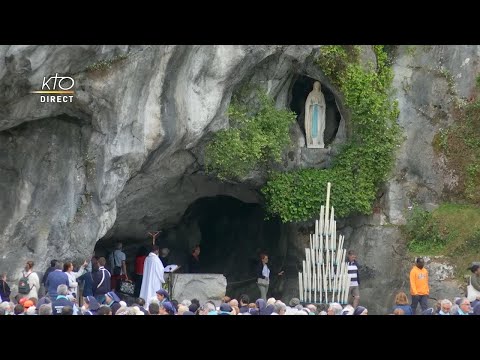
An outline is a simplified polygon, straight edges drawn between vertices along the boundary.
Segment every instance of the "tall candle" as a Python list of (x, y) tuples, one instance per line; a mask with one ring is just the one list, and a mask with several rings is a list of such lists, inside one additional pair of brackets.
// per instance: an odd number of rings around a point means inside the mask
[(321, 206), (320, 215), (319, 234), (322, 235), (324, 234), (324, 205)]
[(326, 203), (325, 207), (327, 212), (329, 211), (330, 201), (330, 197), (331, 183), (329, 182), (327, 182), (327, 190)]
[(319, 303), (323, 303), (322, 298), (322, 287), (319, 287)]
[[(330, 279), (330, 267), (328, 266), (326, 268), (326, 273), (327, 285), (327, 289), (329, 292), (331, 288)], [(328, 264), (328, 260), (327, 263)]]
[(321, 302), (321, 297), (322, 285), (321, 281), (322, 275), (321, 267), (320, 264), (317, 268), (317, 288), (320, 293), (320, 297), (319, 301)]
[[(304, 294), (306, 294), (307, 286), (307, 277), (306, 266), (306, 262), (307, 261), (303, 260), (303, 286)], [(306, 301), (306, 295), (304, 295), (304, 301)]]
[(322, 266), (322, 275), (323, 289), (325, 290), (327, 285), (326, 274), (326, 270), (325, 263), (323, 263)]
[(312, 300), (312, 272), (309, 272), (308, 275), (308, 302), (311, 302)]
[(333, 213), (334, 209), (332, 206), (332, 213), (331, 232), (332, 234), (333, 248), (337, 249), (336, 248), (336, 240), (337, 242), (335, 231), (336, 222), (333, 218)]
[[(304, 291), (304, 295), (303, 298), (306, 303), (307, 299), (307, 295), (306, 286), (304, 286), (303, 291)], [(306, 275), (304, 275), (303, 281), (304, 279), (304, 284), (306, 284)]]
[(339, 264), (341, 263), (341, 259), (343, 250), (343, 236), (341, 235), (340, 234), (339, 239), (337, 255), (337, 263)]
[[(334, 247), (334, 241), (332, 229), (333, 229), (333, 218), (331, 218), (329, 226), (329, 230), (331, 242), (331, 247), (329, 248), (333, 249)], [(332, 214), (333, 216), (333, 213)]]
[(338, 274), (338, 269), (337, 267), (337, 272), (334, 272), (334, 277), (333, 286), (334, 292), (337, 292), (338, 282), (337, 284)]
[(319, 237), (320, 245), (320, 252), (322, 255), (322, 259), (323, 257), (323, 243), (324, 241), (323, 236), (321, 233)]
[(310, 282), (311, 265), (310, 260), (310, 251), (311, 250), (307, 249), (306, 254), (306, 263), (307, 281), (307, 292), (311, 291)]
[(306, 269), (307, 273), (310, 273), (310, 265), (311, 267), (310, 262), (311, 259), (310, 254), (310, 249), (306, 249)]
[(303, 285), (302, 273), (300, 272), (298, 272), (299, 284), (299, 297), (302, 302), (303, 300), (303, 289), (302, 285)]
[(330, 253), (328, 250), (325, 252), (326, 258), (325, 260), (327, 269), (329, 268), (330, 258)]
[(335, 220), (334, 229), (334, 235), (336, 239), (338, 235), (337, 234), (337, 227), (336, 229), (337, 225)]

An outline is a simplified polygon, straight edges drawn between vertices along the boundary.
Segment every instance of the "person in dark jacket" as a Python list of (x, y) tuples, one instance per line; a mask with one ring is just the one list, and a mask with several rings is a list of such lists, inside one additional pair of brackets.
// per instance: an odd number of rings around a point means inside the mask
[[(57, 261), (54, 271), (50, 272), (46, 280), (45, 285), (47, 289), (47, 294), (52, 301), (56, 299), (58, 294), (57, 293), (58, 286), (64, 284), (68, 287), (69, 285), (69, 279), (66, 273), (63, 272), (63, 262)], [(54, 309), (52, 308), (53, 312), (55, 313)]]
[(100, 304), (103, 304), (105, 301), (105, 294), (110, 291), (111, 275), (109, 271), (104, 267), (106, 263), (106, 259), (103, 257), (98, 258), (98, 264), (99, 266), (98, 271), (92, 273), (93, 282), (93, 286), (92, 290), (95, 297)]
[(245, 313), (249, 312), (248, 304), (249, 304), (250, 299), (248, 295), (246, 294), (242, 294), (239, 298), (239, 307), (240, 305), (239, 312), (241, 313)]
[(78, 278), (79, 281), (83, 281), (84, 282), (83, 289), (83, 295), (84, 297), (93, 296), (93, 280), (92, 273), (88, 271), (87, 270), (84, 274), (79, 277)]
[(1, 275), (0, 282), (0, 297), (2, 300), (3, 301), (10, 301), (10, 297), (11, 291), (9, 286), (6, 281), (7, 276), (6, 273), (2, 273)]
[(68, 285), (62, 284), (58, 286), (56, 293), (58, 294), (55, 300), (52, 301), (52, 309), (53, 315), (61, 315), (62, 313), (62, 309), (66, 306), (70, 306), (73, 310), (74, 306), (74, 303), (67, 299), (68, 289)]
[(48, 277), (48, 275), (56, 269), (56, 266), (57, 260), (53, 259), (52, 261), (51, 259), (51, 265), (45, 272), (42, 278), (42, 284), (43, 284), (45, 288), (47, 288), (46, 281)]
[(188, 272), (191, 273), (200, 273), (200, 257), (199, 259), (200, 252), (200, 245), (196, 245), (192, 251), (190, 256), (188, 260)]
[(148, 249), (144, 246), (141, 246), (138, 251), (135, 259), (135, 263), (134, 286), (135, 286), (134, 291), (134, 296), (138, 298), (141, 290), (141, 287), (143, 279), (144, 264), (145, 260), (149, 253)]
[[(260, 261), (257, 266), (256, 270), (257, 282), (258, 287), (260, 291), (260, 298), (266, 301), (267, 299), (267, 295), (270, 282), (270, 269), (268, 266), (269, 258), (266, 253), (260, 253)], [(284, 271), (281, 271), (276, 275), (281, 276), (284, 274)]]
[(392, 312), (396, 309), (401, 309), (404, 311), (404, 315), (413, 315), (413, 312), (408, 300), (407, 296), (405, 292), (400, 291), (396, 296), (395, 301), (395, 305), (393, 309), (392, 308)]

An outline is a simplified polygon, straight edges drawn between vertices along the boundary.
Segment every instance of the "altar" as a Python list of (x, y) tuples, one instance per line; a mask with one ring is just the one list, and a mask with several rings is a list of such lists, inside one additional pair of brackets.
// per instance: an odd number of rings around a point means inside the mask
[(195, 298), (199, 300), (201, 305), (211, 299), (218, 307), (226, 294), (227, 280), (223, 274), (211, 274), (193, 273), (195, 274), (170, 272), (164, 274), (165, 283), (166, 289), (171, 296), (171, 299), (177, 300), (179, 303), (184, 300), (191, 300)]

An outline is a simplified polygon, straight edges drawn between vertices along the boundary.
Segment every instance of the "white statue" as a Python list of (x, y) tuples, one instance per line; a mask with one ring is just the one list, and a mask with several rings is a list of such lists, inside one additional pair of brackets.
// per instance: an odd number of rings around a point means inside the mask
[(313, 89), (309, 94), (306, 100), (305, 107), (305, 120), (306, 140), (307, 148), (324, 148), (324, 144), (325, 116), (325, 112), (326, 108), (324, 96), (320, 89), (321, 85), (319, 81), (314, 81)]

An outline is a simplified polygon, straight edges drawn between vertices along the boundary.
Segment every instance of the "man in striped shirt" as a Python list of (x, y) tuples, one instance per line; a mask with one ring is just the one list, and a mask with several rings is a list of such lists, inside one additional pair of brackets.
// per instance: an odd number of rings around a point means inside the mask
[(356, 254), (353, 250), (349, 250), (347, 254), (348, 259), (347, 263), (348, 267), (348, 274), (350, 281), (349, 296), (353, 298), (353, 301), (352, 305), (355, 309), (359, 304), (360, 295), (359, 294), (359, 286), (360, 282), (359, 275), (359, 270), (358, 272), (359, 265), (356, 259)]

